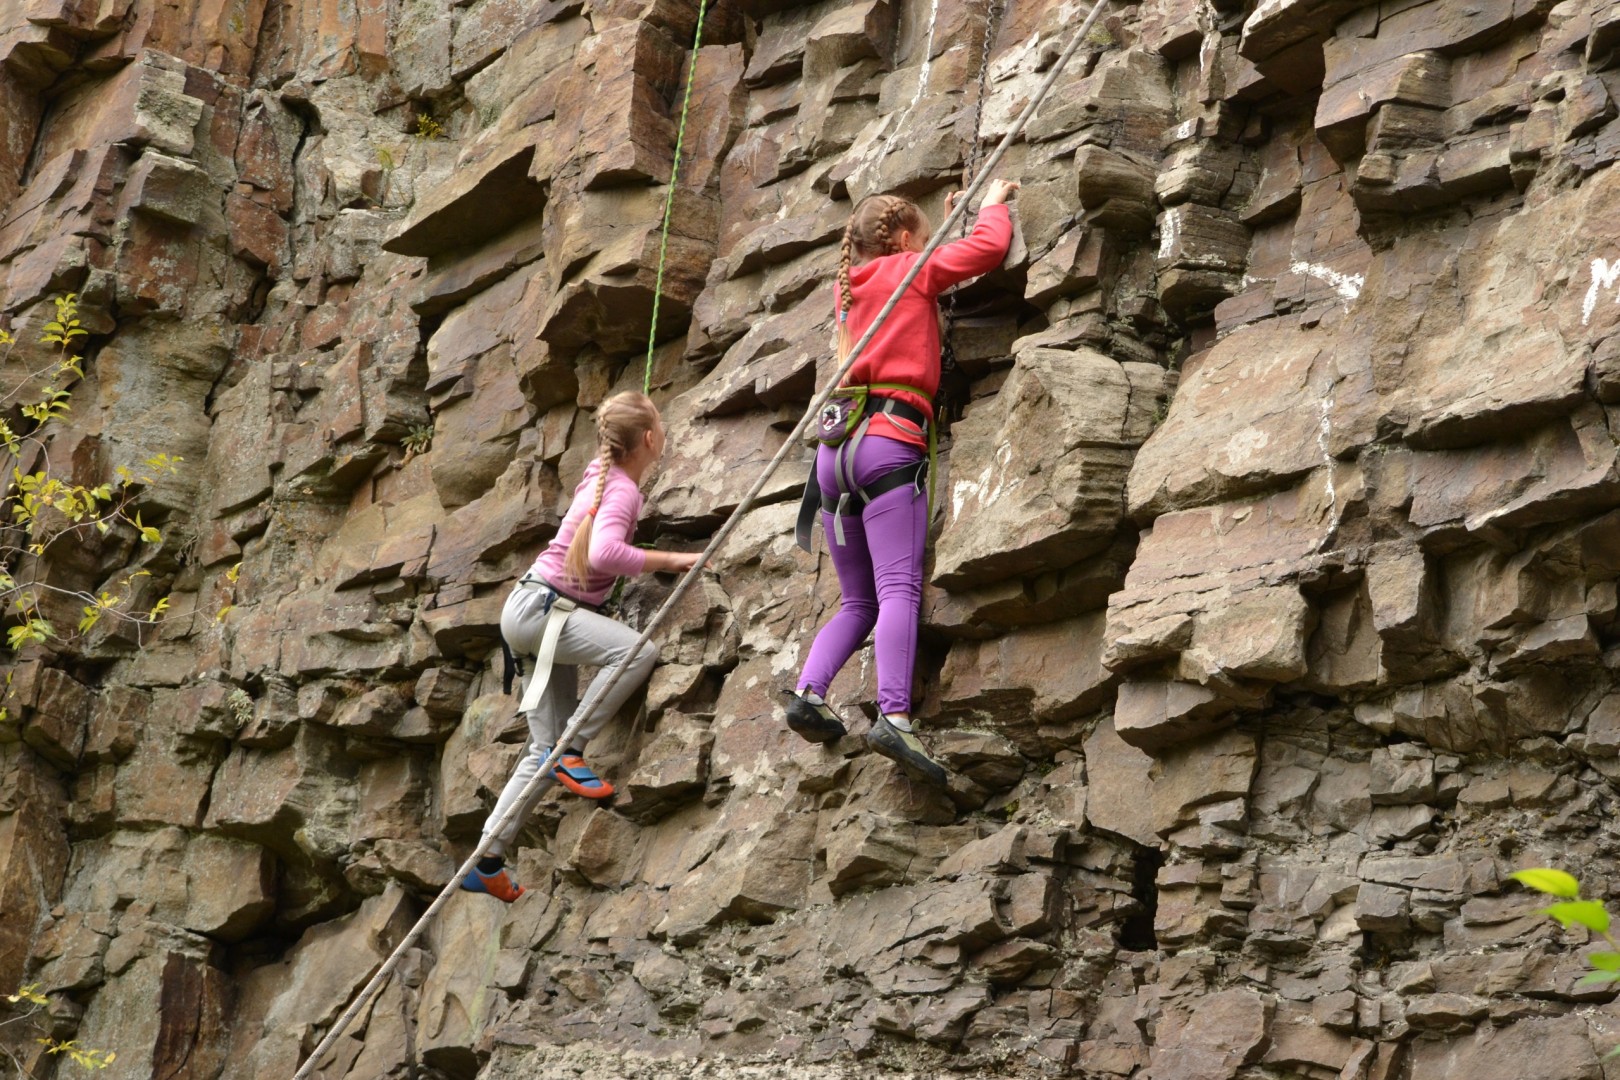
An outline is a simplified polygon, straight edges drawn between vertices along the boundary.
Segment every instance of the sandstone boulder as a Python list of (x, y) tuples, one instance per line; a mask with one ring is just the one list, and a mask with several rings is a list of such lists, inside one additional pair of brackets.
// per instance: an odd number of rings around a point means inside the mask
[(994, 401), (982, 404), (956, 427), (950, 490), (941, 493), (947, 521), (936, 551), (934, 582), (948, 588), (1063, 567), (1106, 548), (1123, 516), (1124, 482), (1132, 449), (1145, 438), (1164, 387), (1162, 370), (1144, 365), (1123, 365), (1087, 350), (1030, 349), (1020, 353), (1011, 375)]

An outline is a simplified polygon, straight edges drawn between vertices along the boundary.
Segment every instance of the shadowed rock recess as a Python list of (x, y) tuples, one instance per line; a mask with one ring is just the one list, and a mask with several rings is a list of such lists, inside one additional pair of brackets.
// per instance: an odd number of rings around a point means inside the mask
[[(794, 548), (791, 516), (810, 452), (795, 453), (661, 636), (664, 663), (593, 755), (624, 792), (611, 810), (551, 795), (522, 839), (519, 904), (459, 895), (318, 1071), (341, 1078), (1049, 1076), (1151, 1080), (1613, 1080), (1620, 1019), (1608, 988), (1576, 988), (1585, 940), (1558, 931), (1506, 875), (1521, 866), (1562, 865), (1602, 898), (1619, 879), (1620, 658), (1620, 6), (1605, 0), (1115, 0), (1000, 171), (1022, 182), (1008, 264), (960, 292), (952, 336), (975, 397), (942, 453), (917, 681), (921, 731), (956, 774), (948, 794), (917, 789), (853, 738), (824, 750), (785, 731), (776, 698), (838, 598), (829, 560)], [(605, 395), (641, 384), (662, 210), (698, 9), (688, 0), (31, 0), (0, 4), (0, 323), (32, 342), (59, 292), (81, 294), (88, 361), (50, 459), (87, 484), (158, 451), (186, 459), (138, 505), (166, 534), (156, 550), (115, 532), (40, 569), (55, 586), (95, 590), (143, 568), (138, 605), (170, 595), (170, 618), (146, 631), (105, 619), (82, 644), (12, 657), (0, 750), (0, 993), (37, 982), (56, 1035), (119, 1054), (105, 1078), (286, 1079), (464, 856), (522, 744), (494, 648), (503, 593), (556, 527)], [(938, 213), (970, 157), (1005, 134), (1084, 12), (1068, 0), (716, 0), (698, 53), (651, 379), (673, 435), (649, 494), (644, 540), (691, 549), (732, 511), (830, 370), (830, 283), (851, 199), (899, 189)], [(859, 734), (873, 673), (859, 656), (830, 694)], [(667, 577), (630, 585), (623, 610), (643, 622), (671, 588)], [(44, 1078), (43, 1048), (18, 1034), (15, 1049)]]

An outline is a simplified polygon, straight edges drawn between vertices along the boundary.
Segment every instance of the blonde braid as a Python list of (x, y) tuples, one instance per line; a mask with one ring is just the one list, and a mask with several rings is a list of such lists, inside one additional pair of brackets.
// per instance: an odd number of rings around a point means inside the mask
[(884, 210), (877, 229), (883, 244), (883, 254), (893, 254), (899, 250), (896, 234), (898, 228), (902, 223), (901, 219), (907, 215), (908, 205), (905, 201), (892, 197)]
[(891, 234), (891, 218), (894, 207), (890, 204), (884, 207), (880, 212), (874, 227), (874, 232), (878, 245), (876, 255), (881, 256), (893, 253), (893, 240)]
[[(921, 229), (926, 220), (913, 202), (895, 195), (869, 195), (861, 200), (853, 210), (841, 244), (837, 284), (841, 310), (846, 316), (854, 302), (849, 270), (857, 255), (864, 260), (890, 255), (899, 251), (898, 233), (904, 228)], [(847, 357), (851, 342), (847, 327), (841, 318), (838, 330), (838, 354), (841, 362)]]
[(602, 503), (610, 469), (615, 464), (623, 465), (659, 422), (658, 408), (644, 393), (625, 391), (603, 401), (597, 410), (595, 418), (599, 442), (599, 470), (591, 505), (577, 525), (564, 558), (564, 573), (575, 588), (585, 590), (590, 569), (589, 556), (595, 516)]
[(564, 564), (565, 573), (575, 589), (584, 590), (587, 586), (587, 579), (589, 572), (589, 552), (596, 511), (600, 508), (610, 468), (616, 455), (605, 437), (601, 442), (598, 458), (600, 468), (590, 509), (578, 524), (567, 551)]
[(847, 358), (850, 346), (847, 321), (853, 302), (853, 296), (850, 272), (853, 250), (854, 215), (844, 233), (840, 250), (840, 258), (837, 280), (840, 304), (838, 314), (837, 341), (837, 350), (840, 363)]

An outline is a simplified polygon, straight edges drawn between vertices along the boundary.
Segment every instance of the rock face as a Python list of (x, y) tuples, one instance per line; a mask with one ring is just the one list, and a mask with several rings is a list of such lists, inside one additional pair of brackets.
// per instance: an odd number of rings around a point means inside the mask
[[(1576, 986), (1582, 955), (1507, 878), (1515, 867), (1556, 863), (1609, 893), (1620, 766), (1620, 237), (1620, 10), (1603, 0), (1144, 0), (1114, 3), (1002, 166), (1021, 186), (1007, 263), (957, 295), (950, 335), (973, 396), (942, 450), (916, 688), (921, 732), (954, 773), (947, 793), (916, 788), (854, 737), (824, 750), (785, 731), (777, 699), (838, 597), (829, 559), (793, 547), (791, 506), (810, 454), (794, 454), (660, 636), (664, 665), (591, 755), (623, 792), (611, 810), (552, 795), (521, 838), (518, 905), (459, 895), (331, 1052), (322, 1077), (1058, 1076), (1161, 1080), (1600, 1078), (1620, 1032), (1609, 990)], [(736, 507), (830, 370), (831, 280), (852, 199), (900, 189), (931, 213), (1024, 107), (1079, 17), (1056, 0), (716, 2), (693, 57), (698, 5), (670, 2), (34, 0), (0, 6), (0, 321), (21, 343), (0, 369), (9, 394), (58, 293), (79, 294), (88, 360), (48, 452), (87, 485), (159, 452), (185, 463), (138, 496), (163, 545), (115, 533), (35, 568), (54, 589), (99, 591), (142, 569), (139, 599), (171, 601), (158, 627), (106, 620), (82, 640), (8, 656), (0, 738), (0, 995), (36, 983), (50, 1009), (0, 1035), (40, 1075), (38, 1033), (118, 1052), (105, 1077), (261, 1080), (289, 1077), (467, 853), (524, 737), (499, 684), (498, 610), (592, 456), (590, 409), (648, 377), (672, 436), (648, 499), (645, 540), (691, 548)], [(860, 657), (830, 695), (859, 735), (873, 675)], [(644, 621), (669, 587), (649, 578), (625, 589), (625, 617)], [(659, 237), (686, 91), (691, 95), (666, 247)], [(52, 618), (71, 626), (78, 602), (46, 599)], [(658, 331), (643, 367), (662, 257)]]

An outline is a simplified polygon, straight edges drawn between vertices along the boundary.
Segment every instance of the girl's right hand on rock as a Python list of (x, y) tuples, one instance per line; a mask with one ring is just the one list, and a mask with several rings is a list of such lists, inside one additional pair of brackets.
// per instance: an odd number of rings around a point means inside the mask
[(1018, 182), (996, 179), (990, 182), (982, 205), (993, 205), (1004, 204), (1020, 186)]

